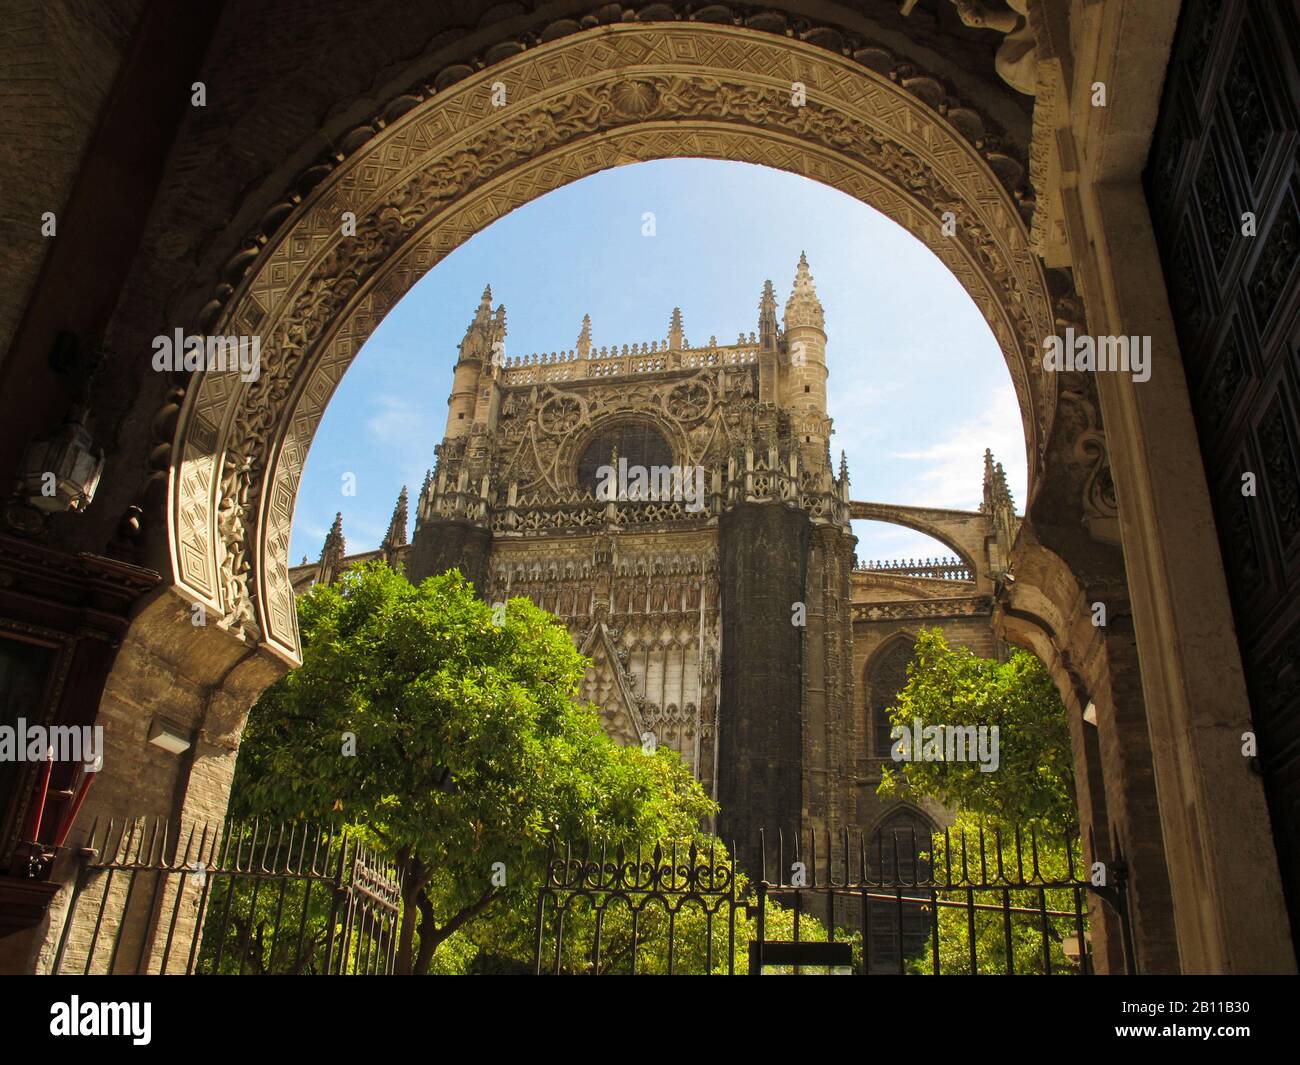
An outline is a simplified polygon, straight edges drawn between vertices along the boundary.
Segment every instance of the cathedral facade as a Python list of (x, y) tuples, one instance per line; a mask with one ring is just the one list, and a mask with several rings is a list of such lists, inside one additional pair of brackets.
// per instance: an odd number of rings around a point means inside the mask
[[(881, 802), (874, 792), (890, 753), (888, 709), (902, 685), (918, 627), (939, 624), (954, 642), (990, 656), (1003, 653), (990, 625), (994, 590), (1018, 523), (1001, 468), (986, 454), (984, 503), (978, 512), (935, 510), (851, 501), (846, 459), (831, 465), (825, 317), (807, 261), (801, 255), (782, 315), (770, 280), (763, 286), (756, 329), (730, 343), (690, 344), (676, 308), (663, 341), (595, 347), (588, 317), (572, 350), (506, 358), (506, 315), (487, 289), (459, 348), (443, 438), (416, 504), (414, 537), (407, 544), (405, 488), (379, 550), (348, 556), (338, 516), (318, 563), (290, 571), (297, 592), (362, 561), (382, 556), (416, 581), (456, 565), (494, 605), (521, 595), (557, 616), (590, 662), (581, 694), (598, 708), (606, 731), (619, 742), (670, 746), (722, 807), (719, 831), (743, 844), (761, 829), (915, 827), (919, 836), (949, 820), (941, 807)], [(953, 558), (858, 565), (850, 521), (856, 517), (896, 522), (929, 533), (950, 546)]]

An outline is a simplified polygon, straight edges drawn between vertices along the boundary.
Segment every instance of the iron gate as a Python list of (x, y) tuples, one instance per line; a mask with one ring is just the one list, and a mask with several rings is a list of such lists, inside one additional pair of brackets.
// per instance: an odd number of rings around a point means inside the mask
[(393, 971), (402, 885), (397, 871), (356, 838), (326, 826), (226, 822), (217, 829), (191, 827), (183, 840), (170, 834), (167, 822), (131, 820), (94, 826), (83, 849), (52, 971), (81, 973), (294, 974), (381, 974)]
[(1091, 974), (1087, 905), (1090, 893), (1114, 910), (1121, 923), (1128, 971), (1135, 972), (1122, 861), (1109, 862), (1102, 882), (1094, 883), (1080, 859), (1078, 837), (1046, 842), (1036, 831), (983, 831), (945, 831), (928, 840), (900, 830), (851, 840), (848, 831), (832, 837), (820, 854), (816, 833), (809, 833), (806, 851), (797, 837), (760, 838), (758, 879), (751, 884), (737, 866), (736, 852), (688, 845), (661, 847), (648, 854), (594, 845), (553, 847), (536, 907), (534, 971), (558, 974), (833, 972), (916, 974), (984, 973)]

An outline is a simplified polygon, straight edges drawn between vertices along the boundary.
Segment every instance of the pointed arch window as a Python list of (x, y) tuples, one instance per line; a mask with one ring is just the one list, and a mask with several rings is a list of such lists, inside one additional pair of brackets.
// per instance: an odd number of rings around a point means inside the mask
[(891, 734), (892, 724), (889, 711), (907, 682), (907, 667), (913, 656), (914, 648), (911, 639), (897, 638), (876, 654), (869, 666), (866, 687), (868, 721), (873, 739), (873, 755), (878, 758), (889, 757), (892, 744)]

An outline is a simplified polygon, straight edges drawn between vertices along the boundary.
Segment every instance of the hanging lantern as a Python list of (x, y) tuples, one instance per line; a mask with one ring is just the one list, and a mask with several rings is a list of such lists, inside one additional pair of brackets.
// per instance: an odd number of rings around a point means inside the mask
[(82, 423), (81, 417), (76, 411), (51, 438), (33, 442), (25, 451), (19, 479), (18, 495), (32, 506), (44, 512), (83, 511), (90, 505), (99, 482), (104, 463), (103, 451), (95, 448), (93, 438)]

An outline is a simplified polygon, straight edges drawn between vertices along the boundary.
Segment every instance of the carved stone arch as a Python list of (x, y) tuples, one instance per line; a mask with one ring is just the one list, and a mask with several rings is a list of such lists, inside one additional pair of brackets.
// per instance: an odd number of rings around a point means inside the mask
[(932, 851), (932, 838), (939, 827), (932, 815), (910, 800), (900, 799), (887, 806), (874, 821), (865, 837), (865, 848), (869, 875), (890, 877), (896, 874), (905, 882), (911, 880), (916, 871), (921, 873), (920, 880), (926, 876), (926, 860), (922, 857)]
[(927, 826), (931, 834), (939, 827), (934, 818), (920, 806), (907, 799), (894, 800), (881, 811), (871, 824), (866, 835), (867, 840), (874, 839), (877, 834), (889, 827), (890, 823), (907, 818), (914, 818)]
[[(288, 579), (288, 543), (295, 491), (316, 426), (344, 370), (379, 321), (425, 272), (489, 222), (555, 188), (616, 165), (682, 155), (748, 161), (811, 177), (867, 202), (909, 230), (947, 265), (980, 308), (1003, 350), (1020, 404), (1032, 479), (1055, 408), (1055, 380), (1037, 365), (1041, 338), (1055, 330), (1056, 309), (1039, 260), (1031, 250), (1010, 161), (946, 120), (936, 103), (867, 64), (807, 42), (742, 26), (676, 22), (653, 25), (626, 23), (577, 32), (423, 88), (362, 136), (348, 138), (337, 161), (316, 170), (301, 201), (260, 248), (251, 247), (206, 309), (203, 326), (211, 333), (260, 335), (263, 366), (256, 382), (212, 373), (191, 381), (175, 430), (169, 481), (168, 525), (174, 581), (183, 595), (208, 605), (226, 629), (294, 661), (299, 647), (293, 595)], [(494, 110), (489, 86), (498, 79), (510, 83), (509, 105)], [(793, 108), (787, 97), (792, 80), (807, 85), (808, 104)], [(357, 214), (356, 236), (343, 237), (337, 218), (344, 209)], [(942, 236), (939, 217), (950, 209), (958, 218), (957, 237)]]
[[(975, 560), (980, 557), (977, 548), (982, 545), (983, 528), (976, 530), (977, 540), (964, 537), (949, 523), (943, 521), (944, 510), (855, 501), (850, 503), (850, 516), (852, 520), (868, 520), (906, 527), (922, 533), (944, 545), (969, 568), (972, 574), (979, 575), (980, 571)], [(969, 519), (975, 515), (950, 512), (955, 515)]]

